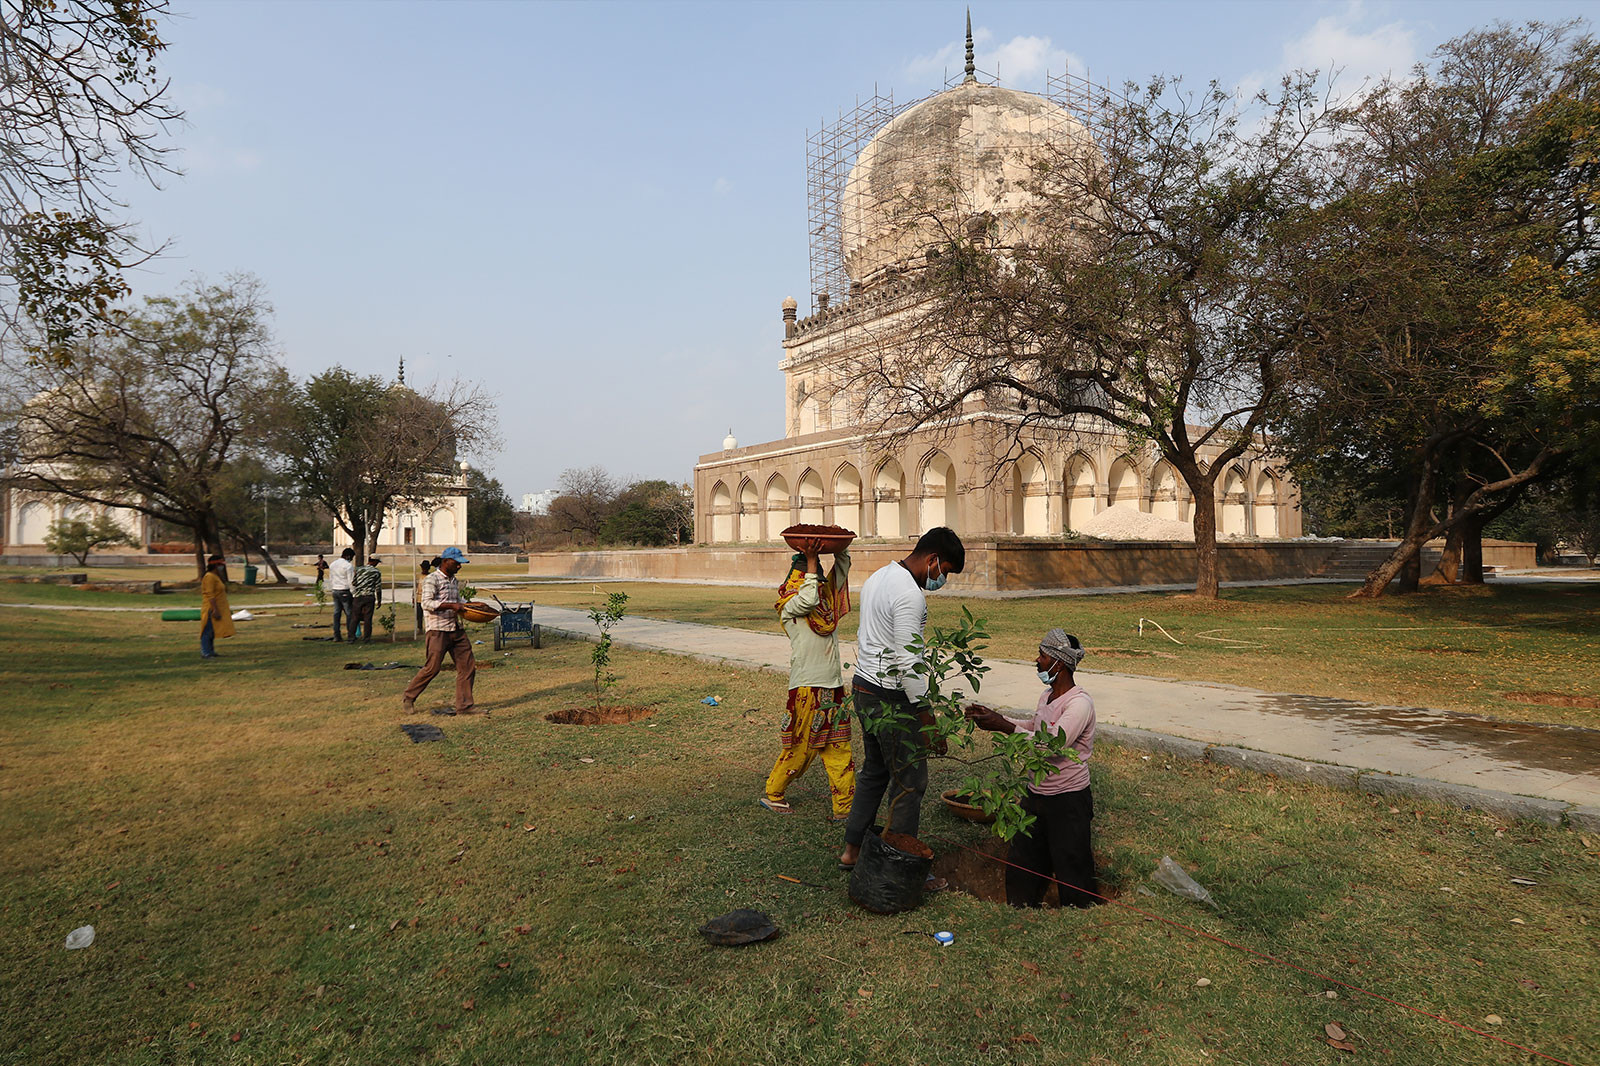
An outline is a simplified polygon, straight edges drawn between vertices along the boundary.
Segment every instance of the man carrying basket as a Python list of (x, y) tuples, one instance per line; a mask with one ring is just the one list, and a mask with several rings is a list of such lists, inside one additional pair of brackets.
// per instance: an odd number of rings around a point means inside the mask
[(424, 620), (426, 660), (423, 668), (414, 676), (403, 695), (402, 706), (407, 712), (415, 710), (415, 701), (441, 669), (444, 657), (448, 652), (456, 669), (455, 699), (453, 709), (435, 711), (440, 714), (475, 714), (473, 692), (475, 664), (471, 643), (459, 616), (470, 608), (462, 599), (455, 575), (469, 561), (460, 549), (452, 546), (441, 553), (439, 566), (422, 583), (418, 597)]

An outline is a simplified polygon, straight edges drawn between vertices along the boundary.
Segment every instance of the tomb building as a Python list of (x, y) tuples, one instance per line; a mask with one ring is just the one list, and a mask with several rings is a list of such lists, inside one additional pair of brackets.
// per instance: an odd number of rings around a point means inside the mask
[[(903, 539), (944, 524), (965, 537), (1058, 537), (1083, 528), (1099, 513), (1119, 507), (1185, 523), (1192, 517), (1189, 489), (1169, 464), (1107, 423), (1058, 424), (1032, 421), (1002, 399), (974, 398), (957, 421), (910, 434), (891, 434), (854, 384), (856, 368), (899, 343), (915, 299), (909, 279), (954, 227), (981, 227), (984, 239), (1015, 247), (1028, 240), (1032, 215), (1025, 177), (1045, 153), (1094, 150), (1092, 137), (1070, 104), (1088, 98), (1087, 83), (1062, 76), (1041, 95), (981, 82), (974, 72), (969, 25), (967, 69), (959, 83), (902, 109), (878, 95), (811, 138), (809, 151), (813, 298), (807, 317), (793, 298), (782, 301), (785, 437), (741, 447), (730, 429), (721, 450), (700, 456), (694, 475), (696, 541), (705, 544), (770, 542), (793, 523), (835, 523), (868, 538)], [(1297, 489), (1278, 458), (1252, 447), (1216, 481), (1218, 538), (1288, 538), (1302, 533)], [(957, 178), (962, 195), (946, 209), (905, 210), (909, 197), (951, 175)], [(1136, 530), (1137, 519), (1108, 525)]]

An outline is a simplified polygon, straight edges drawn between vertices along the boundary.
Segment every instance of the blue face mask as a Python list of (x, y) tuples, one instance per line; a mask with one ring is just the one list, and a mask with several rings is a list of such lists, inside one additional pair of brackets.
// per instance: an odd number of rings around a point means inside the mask
[(924, 579), (924, 587), (926, 591), (936, 591), (944, 585), (947, 579), (947, 575), (943, 573), (941, 568), (941, 572), (937, 577), (929, 576)]
[(1044, 684), (1049, 685), (1053, 684), (1055, 677), (1052, 673), (1041, 670), (1036, 671), (1039, 680)]

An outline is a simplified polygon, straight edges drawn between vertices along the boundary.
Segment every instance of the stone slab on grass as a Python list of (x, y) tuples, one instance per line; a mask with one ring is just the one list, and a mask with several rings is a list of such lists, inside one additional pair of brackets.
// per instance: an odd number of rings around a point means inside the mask
[(1292, 757), (1228, 746), (1214, 746), (1206, 753), (1211, 761), (1220, 764), (1275, 775), (1284, 780), (1310, 783), (1330, 787), (1348, 789), (1355, 789), (1359, 770), (1348, 766), (1304, 761)]
[(1425, 778), (1375, 773), (1363, 773), (1358, 780), (1358, 788), (1362, 791), (1375, 794), (1417, 797), (1444, 804), (1477, 809), (1504, 817), (1560, 827), (1570, 804), (1564, 802), (1530, 797), (1460, 785)]
[(1586, 805), (1574, 807), (1567, 811), (1567, 817), (1571, 826), (1576, 829), (1596, 832), (1600, 832), (1600, 806)]
[(1096, 728), (1096, 737), (1124, 747), (1169, 754), (1203, 761), (1210, 746), (1206, 743), (1147, 730), (1099, 723)]

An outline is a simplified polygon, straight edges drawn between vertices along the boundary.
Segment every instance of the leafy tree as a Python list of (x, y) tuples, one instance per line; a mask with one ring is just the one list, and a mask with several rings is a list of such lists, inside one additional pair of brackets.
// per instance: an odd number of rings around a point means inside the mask
[(0, 75), (5, 86), (4, 121), (0, 123), (0, 159), (5, 169), (0, 191), (0, 324), (7, 335), (25, 320), (35, 355), (61, 362), (87, 353), (80, 342), (114, 324), (113, 306), (130, 292), (122, 273), (151, 254), (121, 215), (117, 186), (129, 172), (152, 182), (170, 169), (160, 135), (183, 115), (168, 102), (167, 84), (154, 63), (166, 45), (159, 35), (159, 22), (168, 12), (167, 0), (5, 0), (0, 6)]
[(240, 459), (265, 451), (269, 416), (288, 381), (274, 355), (268, 320), (271, 312), (257, 280), (238, 275), (218, 286), (196, 281), (180, 296), (147, 299), (143, 312), (129, 314), (115, 332), (79, 339), (72, 359), (31, 363), (13, 351), (0, 387), (0, 420), (7, 426), (13, 488), (59, 494), (99, 505), (130, 508), (193, 533), (197, 574), (204, 574), (204, 553), (223, 551), (222, 535), (228, 523), (221, 507)]
[(55, 554), (69, 554), (75, 557), (80, 565), (86, 565), (88, 553), (102, 548), (119, 545), (134, 545), (138, 542), (111, 517), (101, 514), (89, 522), (76, 518), (55, 520), (49, 528), (43, 542), (46, 549)]
[(601, 542), (661, 546), (680, 543), (693, 536), (692, 496), (687, 487), (662, 480), (646, 480), (632, 483), (615, 497), (600, 528)]
[(1309, 217), (1302, 242), (1309, 250), (1295, 287), (1285, 294), (1316, 325), (1299, 339), (1294, 410), (1281, 429), (1299, 469), (1367, 466), (1405, 494), (1406, 516), (1398, 549), (1369, 575), (1358, 595), (1381, 596), (1397, 575), (1414, 588), (1423, 543), (1446, 536), (1447, 578), (1470, 561), (1484, 526), (1538, 480), (1549, 478), (1592, 436), (1600, 385), (1600, 320), (1587, 264), (1597, 248), (1590, 217), (1596, 194), (1596, 128), (1600, 123), (1594, 43), (1571, 35), (1571, 26), (1528, 25), (1474, 31), (1441, 46), (1431, 67), (1383, 85), (1350, 111), (1340, 148), (1337, 196)]
[(303, 494), (325, 506), (353, 541), (359, 562), (374, 550), (387, 511), (398, 499), (425, 506), (437, 500), (453, 481), (455, 454), (491, 445), (494, 439), (493, 405), (479, 389), (458, 382), (421, 392), (372, 376), (357, 375), (336, 366), (293, 388), (278, 423), (277, 446)]
[(974, 196), (955, 172), (907, 195), (902, 209), (910, 222), (943, 235), (910, 280), (910, 301), (889, 344), (874, 347), (851, 371), (852, 387), (894, 433), (952, 425), (979, 404), (1002, 415), (994, 425), (1019, 446), (1025, 431), (1066, 432), (1078, 424), (1112, 428), (1151, 446), (1172, 465), (1192, 493), (1198, 593), (1217, 596), (1216, 483), (1232, 461), (1262, 443), (1262, 434), (1285, 395), (1284, 365), (1304, 324), (1284, 313), (1283, 290), (1300, 249), (1283, 235), (1284, 223), (1324, 197), (1320, 147), (1333, 117), (1311, 77), (1295, 77), (1246, 115), (1232, 96), (1217, 85), (1193, 94), (1160, 77), (1128, 96), (1098, 100), (1093, 139), (1063, 149), (1036, 169), (1026, 238), (1002, 232), (985, 214), (961, 218)]
[(512, 531), (514, 512), (512, 501), (499, 481), (475, 468), (469, 468), (467, 475), (467, 528), (480, 542), (495, 543)]

